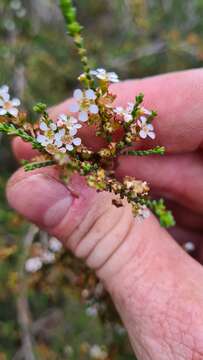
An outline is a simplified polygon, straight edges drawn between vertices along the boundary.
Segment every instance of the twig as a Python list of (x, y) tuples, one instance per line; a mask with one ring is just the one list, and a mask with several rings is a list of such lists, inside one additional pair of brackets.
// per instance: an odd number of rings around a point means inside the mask
[(34, 349), (34, 343), (31, 332), (31, 318), (29, 306), (27, 296), (27, 285), (26, 276), (24, 268), (25, 262), (29, 253), (29, 250), (32, 243), (37, 230), (35, 226), (31, 225), (26, 235), (23, 240), (22, 252), (19, 263), (19, 273), (20, 283), (19, 296), (17, 300), (17, 305), (18, 321), (21, 331), (22, 346), (21, 351), (17, 352), (13, 358), (13, 360), (21, 360), (19, 359), (28, 360), (37, 360), (37, 358)]

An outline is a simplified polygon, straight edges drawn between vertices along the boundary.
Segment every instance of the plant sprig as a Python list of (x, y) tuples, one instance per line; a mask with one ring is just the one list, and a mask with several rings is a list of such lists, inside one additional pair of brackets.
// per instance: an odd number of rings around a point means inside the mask
[[(137, 180), (132, 177), (126, 176), (118, 182), (115, 171), (116, 160), (118, 156), (139, 156), (164, 155), (165, 149), (162, 145), (146, 150), (139, 149), (137, 146), (147, 138), (154, 140), (156, 136), (153, 121), (156, 115), (156, 111), (145, 109), (144, 104), (144, 94), (140, 93), (135, 98), (134, 102), (130, 103), (125, 107), (115, 105), (116, 95), (111, 92), (110, 84), (119, 82), (118, 75), (114, 72), (109, 72), (101, 68), (91, 71), (82, 33), (82, 27), (77, 20), (76, 13), (72, 0), (60, 0), (61, 9), (64, 16), (68, 33), (72, 37), (77, 48), (83, 67), (83, 74), (78, 77), (83, 89), (75, 89), (73, 96), (73, 103), (65, 114), (60, 114), (54, 122), (49, 115), (46, 104), (39, 102), (33, 108), (40, 118), (34, 122), (29, 122), (26, 113), (19, 111), (20, 100), (16, 99), (11, 100), (8, 86), (0, 87), (0, 132), (12, 136), (18, 136), (23, 140), (30, 143), (34, 149), (38, 150), (41, 155), (28, 163), (24, 164), (25, 171), (30, 171), (57, 164), (61, 172), (61, 177), (68, 180), (72, 173), (77, 172), (86, 179), (88, 185), (99, 191), (106, 191), (120, 196), (113, 200), (113, 205), (122, 206), (125, 198), (132, 207), (133, 216), (148, 217), (150, 208), (159, 219), (162, 226), (169, 227), (175, 223), (171, 212), (167, 210), (162, 199), (158, 201), (150, 199), (149, 186), (145, 181)], [(87, 147), (78, 135), (85, 122), (88, 127), (94, 126), (96, 136), (102, 138), (105, 145), (97, 151)], [(132, 148), (136, 144), (136, 151)]]

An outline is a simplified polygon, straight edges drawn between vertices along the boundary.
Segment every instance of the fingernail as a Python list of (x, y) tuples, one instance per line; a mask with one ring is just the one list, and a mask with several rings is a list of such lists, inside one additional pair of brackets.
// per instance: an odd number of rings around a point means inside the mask
[(73, 197), (69, 190), (63, 184), (47, 175), (38, 174), (29, 177), (18, 182), (8, 189), (8, 200), (11, 206), (31, 221), (42, 227), (51, 228), (59, 224), (67, 213), (73, 201)]

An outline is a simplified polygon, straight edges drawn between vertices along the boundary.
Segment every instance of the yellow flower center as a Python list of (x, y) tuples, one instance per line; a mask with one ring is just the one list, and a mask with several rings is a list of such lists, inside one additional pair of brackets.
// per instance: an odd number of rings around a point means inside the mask
[(5, 110), (8, 110), (12, 108), (12, 106), (11, 102), (8, 101), (4, 103), (4, 106)]

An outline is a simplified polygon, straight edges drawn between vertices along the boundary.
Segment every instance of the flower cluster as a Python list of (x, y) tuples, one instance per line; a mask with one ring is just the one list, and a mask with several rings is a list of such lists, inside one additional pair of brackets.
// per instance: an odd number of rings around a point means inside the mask
[(152, 111), (150, 111), (142, 106), (139, 106), (137, 110), (137, 121), (135, 122), (132, 114), (134, 106), (134, 104), (129, 102), (127, 108), (120, 107), (120, 106), (115, 108), (115, 112), (119, 118), (127, 124), (131, 124), (130, 128), (131, 128), (132, 133), (137, 134), (141, 139), (145, 139), (148, 137), (154, 140), (156, 136), (154, 129), (154, 127), (151, 122), (150, 120), (153, 114)]
[(72, 117), (63, 114), (58, 117), (58, 119), (56, 123), (49, 119), (44, 119), (40, 120), (39, 125), (39, 131), (37, 137), (37, 141), (46, 149), (48, 153), (53, 154), (57, 154), (57, 152), (64, 153), (69, 152), (74, 150), (74, 146), (81, 146), (81, 139), (78, 137), (76, 137), (77, 132), (82, 126), (78, 122), (76, 118)]
[(45, 265), (53, 264), (55, 262), (56, 258), (56, 254), (61, 252), (60, 251), (62, 250), (62, 246), (61, 242), (57, 239), (53, 237), (51, 238), (50, 238), (48, 242), (48, 246), (45, 249), (40, 246), (36, 247), (35, 254), (35, 256), (28, 258), (25, 264), (25, 270), (30, 273), (34, 273), (38, 271)]
[[(156, 113), (143, 107), (143, 94), (136, 96), (135, 102), (128, 103), (126, 108), (114, 105), (116, 97), (110, 90), (110, 83), (119, 81), (116, 73), (107, 71), (103, 69), (90, 70), (91, 75), (96, 78), (97, 82), (93, 82), (83, 89), (76, 89), (73, 94), (73, 102), (67, 109), (67, 113), (59, 115), (56, 121), (51, 120), (44, 104), (35, 105), (35, 111), (40, 114), (39, 121), (33, 125), (27, 123), (25, 114), (18, 111), (17, 107), (21, 102), (17, 99), (10, 100), (9, 89), (5, 85), (0, 88), (0, 115), (3, 119), (4, 125), (0, 124), (0, 131), (21, 136), (26, 141), (30, 141), (41, 153), (41, 158), (37, 157), (32, 164), (26, 164), (26, 171), (56, 163), (60, 165), (63, 176), (68, 178), (71, 171), (77, 171), (81, 175), (86, 177), (88, 185), (100, 191), (108, 191), (120, 196), (120, 200), (113, 200), (113, 204), (121, 207), (125, 198), (132, 207), (133, 214), (142, 218), (150, 216), (149, 208), (155, 212), (160, 218), (161, 223), (168, 227), (173, 221), (172, 216), (166, 210), (162, 203), (149, 202), (149, 186), (145, 182), (127, 177), (121, 182), (116, 179), (113, 171), (114, 161), (117, 156), (126, 154), (143, 156), (162, 153), (163, 148), (157, 147), (153, 149), (136, 151), (131, 150), (136, 142), (141, 142), (147, 138), (154, 140), (156, 135), (152, 123)], [(87, 126), (94, 125), (97, 136), (103, 137), (106, 141), (106, 146), (96, 151), (92, 151), (83, 144), (80, 133), (85, 122)], [(42, 256), (34, 259), (30, 259), (27, 266), (36, 269), (41, 267), (43, 263), (51, 262), (54, 257), (47, 253)], [(81, 82), (89, 80), (84, 72), (80, 77)], [(113, 137), (119, 130), (120, 136), (117, 141), (113, 141)]]
[(107, 349), (105, 349), (98, 345), (93, 345), (90, 349), (89, 354), (91, 359), (96, 360), (104, 360), (108, 358), (108, 354), (106, 350)]
[(97, 68), (99, 69), (89, 71), (91, 72), (89, 73), (94, 76), (98, 79), (104, 81), (104, 82), (115, 83), (119, 82), (119, 79), (118, 75), (114, 72), (107, 72), (105, 69), (101, 68)]
[(17, 117), (19, 112), (17, 108), (19, 105), (20, 107), (20, 100), (16, 98), (12, 99), (10, 99), (9, 91), (9, 87), (6, 85), (2, 85), (4, 86), (0, 87), (0, 116), (11, 115), (9, 116)]

